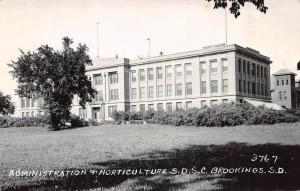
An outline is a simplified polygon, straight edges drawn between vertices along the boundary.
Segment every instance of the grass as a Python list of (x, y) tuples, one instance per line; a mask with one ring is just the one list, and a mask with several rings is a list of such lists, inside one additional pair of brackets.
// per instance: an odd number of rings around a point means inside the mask
[(220, 166), (227, 167), (253, 165), (250, 161), (250, 156), (255, 153), (279, 155), (280, 160), (277, 165), (282, 166), (299, 176), (300, 167), (300, 138), (300, 123), (294, 124), (281, 124), (261, 126), (242, 126), (219, 128), (210, 128), (180, 127), (153, 125), (105, 125), (98, 127), (89, 127), (65, 130), (57, 132), (38, 127), (14, 128), (0, 129), (0, 190), (30, 190), (54, 190), (71, 188), (75, 189), (136, 190), (217, 190), (249, 190), (300, 189), (300, 184), (287, 174), (283, 176), (257, 175), (238, 175), (232, 176), (221, 174), (190, 174), (169, 176), (161, 174), (150, 176), (86, 176), (69, 177), (65, 179), (55, 179), (51, 177), (44, 179), (8, 177), (10, 170), (49, 170), (58, 169), (63, 170), (67, 169), (140, 168), (186, 168), (205, 166), (209, 167)]

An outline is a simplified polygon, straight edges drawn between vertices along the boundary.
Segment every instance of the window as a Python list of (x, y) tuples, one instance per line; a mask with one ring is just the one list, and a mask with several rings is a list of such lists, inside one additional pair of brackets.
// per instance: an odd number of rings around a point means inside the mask
[(257, 83), (257, 94), (260, 95), (260, 85), (261, 84)]
[(131, 80), (132, 82), (136, 82), (136, 71), (132, 70), (131, 73)]
[(252, 93), (250, 92), (251, 90), (250, 86), (250, 82), (249, 80), (247, 85), (248, 89), (248, 94)]
[(163, 109), (163, 103), (158, 103), (157, 106), (157, 110), (162, 111)]
[(162, 80), (163, 78), (163, 71), (162, 67), (158, 67), (156, 68), (157, 74), (157, 80)]
[(34, 98), (32, 98), (31, 101), (31, 107), (35, 107), (36, 103), (36, 99)]
[(34, 111), (31, 111), (31, 117), (34, 117)]
[(282, 80), (282, 85), (284, 85), (284, 80)]
[(103, 101), (103, 91), (99, 90), (101, 91), (97, 91), (94, 99), (92, 100), (95, 102)]
[(287, 91), (284, 91), (283, 94), (284, 100), (287, 100)]
[(180, 83), (176, 84), (176, 96), (182, 96), (182, 85), (183, 84)]
[(176, 102), (176, 110), (181, 110), (182, 108), (182, 102)]
[(162, 85), (158, 85), (157, 88), (157, 97), (163, 97), (163, 86)]
[(112, 117), (112, 113), (115, 111), (117, 111), (117, 106), (108, 106), (108, 117)]
[(252, 94), (256, 94), (256, 89), (255, 82), (252, 82)]
[(248, 60), (247, 65), (247, 74), (250, 75), (250, 62)]
[(255, 76), (255, 68), (256, 68), (254, 63), (252, 63), (251, 68), (251, 72), (252, 76)]
[(261, 72), (260, 70), (261, 76), (262, 79), (263, 77), (263, 66), (261, 66)]
[(247, 81), (243, 80), (243, 93), (246, 93), (246, 82)]
[(25, 106), (25, 98), (21, 98), (21, 108), (24, 108)]
[(154, 98), (154, 86), (149, 86), (148, 89), (148, 98)]
[(279, 99), (282, 100), (282, 92), (280, 90), (279, 95)]
[(201, 94), (206, 94), (206, 81), (201, 81)]
[(277, 86), (281, 85), (280, 84), (278, 79), (277, 82)]
[(217, 60), (211, 60), (210, 63), (210, 72), (213, 73), (217, 73)]
[(25, 112), (22, 112), (22, 118), (26, 117), (25, 116)]
[(216, 100), (211, 100), (210, 103), (211, 106), (215, 106), (218, 105), (218, 101)]
[(192, 95), (192, 83), (186, 83), (185, 90), (186, 88), (186, 95)]
[(206, 105), (207, 107), (206, 101), (207, 100), (201, 100), (201, 108), (205, 107)]
[(204, 62), (200, 62), (200, 73), (202, 74), (206, 74), (206, 63)]
[(26, 98), (26, 107), (30, 107), (30, 99), (28, 98)]
[(29, 114), (31, 113), (27, 112), (26, 113), (26, 117), (29, 117)]
[(110, 92), (110, 100), (118, 100), (119, 98), (118, 93), (118, 89), (111, 89)]
[(228, 93), (228, 79), (223, 79), (222, 82), (222, 92), (226, 93), (227, 91)]
[(148, 104), (148, 110), (150, 111), (154, 111), (154, 104)]
[(261, 95), (264, 95), (264, 86), (265, 85), (261, 84)]
[(118, 75), (115, 71), (114, 73), (110, 73), (109, 78), (110, 76), (110, 82), (111, 84), (115, 84), (118, 83)]
[(224, 104), (228, 103), (228, 99), (222, 99), (222, 103)]
[(130, 109), (132, 113), (133, 112), (136, 112), (136, 105), (131, 105)]
[(211, 93), (217, 93), (218, 91), (218, 81), (216, 80), (211, 80)]
[(145, 87), (140, 87), (139, 96), (140, 99), (145, 98)]
[(172, 95), (172, 84), (167, 84), (166, 89), (166, 95), (167, 97), (171, 97)]
[(264, 77), (267, 78), (267, 75), (266, 68), (264, 68)]
[(168, 112), (172, 112), (172, 103), (167, 103), (166, 106), (166, 111)]
[(97, 75), (93, 75), (93, 81), (95, 85), (99, 85), (103, 84), (103, 78), (101, 74), (95, 74)]
[(140, 104), (140, 112), (145, 112), (145, 104)]
[(186, 104), (186, 109), (188, 109), (192, 108), (192, 101), (187, 101)]
[(170, 66), (166, 66), (165, 70), (166, 68), (166, 79), (168, 80), (172, 80), (172, 67)]
[(259, 74), (260, 70), (260, 66), (258, 64), (257, 67), (257, 77), (261, 76), (260, 75), (260, 72)]
[(192, 67), (191, 63), (186, 63), (185, 66), (185, 77), (188, 78), (192, 78)]
[(241, 92), (242, 92), (242, 85), (241, 80), (238, 80), (238, 91)]
[(228, 70), (228, 60), (224, 58), (223, 60), (222, 58), (222, 72), (227, 72)]
[(79, 117), (84, 119), (87, 118), (87, 110), (82, 108), (79, 108)]
[(286, 83), (287, 86), (289, 84), (289, 80), (287, 78)]
[(144, 69), (140, 69), (139, 72), (139, 80), (141, 81), (145, 81), (145, 70)]
[(182, 68), (180, 64), (176, 65), (175, 66), (175, 74), (176, 78), (178, 78), (182, 77)]
[(153, 68), (149, 68), (147, 69), (148, 75), (148, 81), (153, 81), (154, 79), (154, 73)]
[(246, 61), (244, 59), (243, 64), (243, 73), (246, 74)]
[(131, 91), (131, 98), (133, 99), (137, 99), (137, 89), (136, 88), (132, 88)]
[(241, 59), (239, 57), (238, 62), (238, 72), (241, 72)]

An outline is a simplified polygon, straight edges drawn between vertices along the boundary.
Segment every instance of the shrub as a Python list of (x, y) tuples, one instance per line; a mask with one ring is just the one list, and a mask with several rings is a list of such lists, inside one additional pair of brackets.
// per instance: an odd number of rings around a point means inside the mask
[(44, 127), (50, 124), (50, 120), (49, 116), (33, 117), (26, 117), (22, 118), (6, 116), (0, 116), (0, 126), (1, 128), (10, 127), (27, 127), (38, 126), (42, 126)]
[(71, 128), (78, 127), (84, 127), (86, 125), (85, 120), (80, 118), (80, 117), (75, 115), (71, 115), (70, 118)]

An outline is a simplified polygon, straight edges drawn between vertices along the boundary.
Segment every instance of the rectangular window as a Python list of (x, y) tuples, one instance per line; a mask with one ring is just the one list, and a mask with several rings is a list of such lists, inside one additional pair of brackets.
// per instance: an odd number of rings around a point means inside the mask
[(145, 112), (145, 104), (140, 104), (140, 112)]
[(95, 96), (93, 100), (93, 102), (98, 102), (103, 101), (103, 91), (99, 90), (101, 91), (97, 91)]
[(26, 112), (26, 117), (29, 117), (30, 113), (28, 112)]
[(186, 83), (185, 90), (186, 88), (186, 95), (192, 95), (192, 83)]
[(248, 89), (248, 94), (251, 94), (250, 90), (251, 91), (250, 83), (249, 80), (247, 85)]
[(167, 97), (171, 97), (172, 95), (172, 84), (167, 84), (166, 89), (166, 95)]
[(265, 79), (267, 79), (267, 75), (266, 68), (264, 68), (264, 75)]
[(154, 98), (154, 86), (149, 86), (148, 89), (148, 98)]
[(139, 81), (145, 81), (145, 70), (144, 69), (140, 69), (139, 72)]
[(131, 99), (137, 99), (137, 89), (136, 88), (132, 88), (131, 91)]
[(185, 66), (185, 77), (188, 78), (192, 78), (192, 67), (191, 63), (186, 63)]
[(158, 67), (156, 68), (157, 74), (157, 80), (162, 80), (163, 78), (163, 71), (162, 67)]
[(172, 80), (172, 67), (170, 66), (166, 66), (165, 71), (166, 69), (165, 73), (166, 71), (166, 79), (168, 80)]
[(207, 91), (205, 90), (207, 89), (206, 86), (206, 81), (201, 81), (201, 94), (206, 94)]
[(119, 98), (118, 93), (118, 89), (111, 89), (110, 92), (110, 100), (118, 100)]
[(154, 79), (154, 73), (153, 68), (149, 68), (147, 69), (148, 77), (148, 81), (153, 81)]
[(282, 100), (282, 92), (280, 90), (279, 95), (279, 99)]
[(180, 64), (176, 65), (175, 66), (175, 74), (177, 80), (179, 78), (182, 77), (182, 68)]
[(182, 85), (183, 84), (180, 83), (176, 84), (176, 88), (175, 86), (176, 90), (176, 96), (182, 96)]
[(206, 105), (207, 107), (206, 101), (207, 100), (201, 100), (201, 108), (205, 107)]
[(241, 80), (238, 80), (238, 88), (239, 92), (242, 92), (242, 85)]
[(211, 106), (215, 106), (218, 105), (218, 101), (216, 100), (211, 100), (210, 103)]
[(213, 73), (217, 73), (217, 60), (210, 60), (210, 72)]
[(261, 95), (264, 95), (264, 86), (265, 85), (261, 84)]
[(136, 82), (136, 72), (137, 71), (133, 70), (131, 72), (131, 80), (132, 82)]
[(252, 63), (251, 68), (251, 72), (252, 76), (255, 76), (256, 72), (255, 70), (256, 68), (254, 63)]
[(181, 110), (182, 108), (182, 102), (176, 102), (176, 110)]
[(246, 74), (246, 61), (244, 59), (243, 64), (243, 73)]
[(30, 107), (30, 98), (26, 98), (26, 107)]
[(25, 98), (21, 98), (21, 108), (24, 108), (25, 106)]
[(258, 78), (260, 76), (259, 71), (260, 73), (260, 67), (261, 66), (257, 65), (257, 71), (256, 69), (257, 75)]
[(252, 82), (252, 94), (256, 94), (256, 89), (255, 82)]
[(241, 72), (241, 69), (242, 65), (241, 67), (242, 63), (240, 62), (242, 62), (240, 58), (238, 60), (238, 72)]
[(222, 72), (227, 72), (228, 70), (228, 60), (225, 58), (223, 58), (222, 61)]
[(228, 79), (223, 79), (222, 82), (222, 92), (227, 93), (228, 91)]
[(281, 85), (280, 84), (278, 79), (277, 82), (277, 86)]
[(287, 86), (289, 84), (289, 80), (287, 78), (286, 83)]
[(200, 62), (200, 73), (202, 74), (206, 74), (206, 63), (204, 62)]
[(163, 109), (163, 103), (158, 103), (157, 106), (157, 110), (162, 111)]
[(115, 111), (117, 111), (117, 106), (108, 106), (108, 117), (112, 117), (112, 113)]
[(222, 99), (222, 103), (224, 104), (228, 103), (228, 99)]
[(79, 117), (84, 119), (87, 118), (87, 110), (82, 108), (79, 108)]
[(188, 109), (192, 108), (192, 101), (187, 101), (186, 104), (186, 109)]
[(148, 110), (150, 111), (154, 111), (154, 104), (148, 104)]
[(260, 70), (261, 76), (262, 79), (263, 77), (263, 66), (261, 66), (261, 72)]
[(93, 75), (93, 81), (95, 85), (102, 85), (103, 83), (103, 78), (101, 74), (97, 74)]
[(34, 111), (31, 112), (31, 117), (34, 117)]
[(211, 80), (211, 93), (217, 93), (218, 91), (218, 81), (216, 80)]
[(140, 87), (139, 96), (140, 100), (141, 99), (145, 98), (145, 87)]
[(172, 103), (166, 103), (166, 111), (168, 112), (172, 112)]
[(118, 82), (118, 73), (114, 72), (109, 74), (110, 84), (117, 84)]
[(163, 86), (162, 85), (158, 85), (157, 88), (157, 97), (163, 97)]
[(282, 85), (284, 85), (284, 80), (282, 80)]
[(243, 93), (246, 93), (246, 82), (247, 81), (243, 80)]
[(25, 116), (25, 112), (22, 112), (22, 118), (26, 117)]
[(130, 110), (132, 112), (136, 112), (136, 105), (131, 105)]
[(261, 84), (257, 83), (257, 94), (260, 95), (260, 85)]
[(248, 60), (247, 65), (247, 74), (250, 75), (250, 62)]
[(283, 95), (284, 100), (287, 100), (287, 91), (285, 91), (284, 90)]

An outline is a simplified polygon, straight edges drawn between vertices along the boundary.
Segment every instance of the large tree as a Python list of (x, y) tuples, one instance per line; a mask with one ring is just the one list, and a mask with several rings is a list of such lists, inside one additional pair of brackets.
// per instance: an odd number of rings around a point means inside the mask
[(11, 101), (11, 97), (8, 95), (3, 95), (2, 91), (1, 93), (0, 91), (0, 114), (4, 115), (13, 114), (15, 110), (15, 106), (14, 105)]
[(241, 13), (240, 12), (241, 7), (242, 7), (247, 3), (253, 4), (260, 12), (266, 13), (268, 7), (265, 6), (264, 0), (205, 0), (209, 2), (213, 1), (214, 5), (215, 10), (216, 9), (220, 8), (224, 8), (229, 7), (230, 12), (237, 18)]
[(88, 49), (86, 45), (80, 43), (75, 50), (71, 46), (73, 42), (70, 38), (66, 37), (63, 40), (63, 50), (55, 50), (47, 45), (43, 45), (38, 48), (36, 52), (30, 52), (24, 53), (21, 49), (21, 55), (16, 61), (12, 61), (9, 65), (12, 69), (11, 73), (18, 83), (18, 86), (16, 91), (19, 96), (29, 98), (42, 97), (44, 101), (44, 108), (49, 111), (51, 122), (51, 126), (53, 130), (59, 130), (64, 123), (70, 119), (70, 110), (72, 106), (72, 101), (75, 95), (78, 95), (80, 99), (79, 104), (84, 108), (86, 103), (94, 97), (95, 91), (92, 87), (92, 85), (85, 74), (85, 67), (92, 64), (92, 61), (87, 53)]

